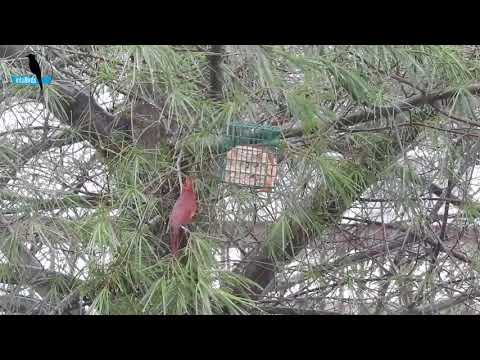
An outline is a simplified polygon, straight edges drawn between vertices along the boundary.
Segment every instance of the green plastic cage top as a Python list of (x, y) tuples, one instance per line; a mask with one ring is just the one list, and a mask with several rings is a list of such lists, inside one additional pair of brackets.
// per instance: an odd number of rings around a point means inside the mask
[(261, 191), (272, 191), (277, 173), (277, 158), (281, 145), (280, 135), (281, 135), (280, 129), (265, 125), (261, 125), (253, 123), (235, 123), (230, 124), (227, 130), (224, 146), (226, 153), (222, 165), (222, 177), (223, 181), (241, 186), (257, 189)]

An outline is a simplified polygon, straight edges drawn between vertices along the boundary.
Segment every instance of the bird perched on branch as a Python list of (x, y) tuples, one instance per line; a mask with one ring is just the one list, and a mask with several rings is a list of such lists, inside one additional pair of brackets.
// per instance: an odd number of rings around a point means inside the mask
[(40, 67), (35, 57), (35, 55), (31, 54), (30, 53), (27, 57), (29, 58), (29, 67), (31, 71), (36, 77), (40, 86), (41, 90), (42, 93), (43, 91), (42, 76)]
[(190, 224), (197, 211), (197, 202), (196, 195), (193, 189), (191, 181), (189, 177), (185, 177), (183, 186), (181, 193), (172, 210), (170, 216), (170, 230), (171, 234), (170, 241), (171, 251), (172, 255), (176, 257), (180, 246), (181, 240), (185, 234), (182, 227), (185, 225)]

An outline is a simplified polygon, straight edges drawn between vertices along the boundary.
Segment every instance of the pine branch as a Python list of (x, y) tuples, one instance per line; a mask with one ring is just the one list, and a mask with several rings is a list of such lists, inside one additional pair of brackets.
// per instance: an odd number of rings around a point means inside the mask
[(432, 314), (437, 314), (442, 311), (446, 310), (450, 308), (463, 303), (468, 300), (473, 299), (480, 297), (480, 291), (469, 291), (452, 298), (444, 301), (437, 304), (423, 306), (400, 313), (399, 315), (412, 315), (416, 314), (417, 315), (421, 314), (425, 315)]
[(321, 310), (301, 309), (297, 308), (277, 307), (273, 307), (261, 306), (259, 309), (271, 315), (341, 315), (341, 313), (330, 311)]

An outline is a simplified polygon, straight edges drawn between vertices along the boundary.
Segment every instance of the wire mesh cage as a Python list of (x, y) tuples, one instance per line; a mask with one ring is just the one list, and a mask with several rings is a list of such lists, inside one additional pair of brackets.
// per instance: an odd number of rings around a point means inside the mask
[(223, 160), (223, 171), (222, 175), (223, 181), (241, 186), (257, 189), (259, 191), (269, 192), (273, 189), (277, 173), (277, 158), (280, 147), (280, 130), (269, 126), (247, 123), (232, 123), (228, 128), (225, 143), (227, 153)]

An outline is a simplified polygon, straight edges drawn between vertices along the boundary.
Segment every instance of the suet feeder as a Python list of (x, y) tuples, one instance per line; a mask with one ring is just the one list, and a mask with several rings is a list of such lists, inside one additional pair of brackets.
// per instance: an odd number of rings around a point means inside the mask
[(227, 130), (225, 138), (225, 146), (226, 154), (223, 160), (223, 166), (222, 177), (225, 182), (266, 192), (270, 192), (274, 186), (277, 173), (277, 158), (280, 147), (280, 130), (274, 127), (250, 123), (231, 123)]

